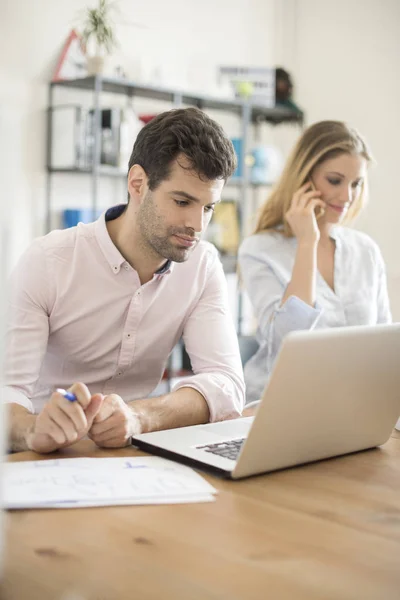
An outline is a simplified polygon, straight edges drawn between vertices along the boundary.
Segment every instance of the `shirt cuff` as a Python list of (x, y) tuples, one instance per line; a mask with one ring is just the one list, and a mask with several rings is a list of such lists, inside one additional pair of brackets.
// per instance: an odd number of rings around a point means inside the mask
[(183, 387), (190, 387), (196, 390), (203, 395), (208, 405), (210, 414), (209, 422), (215, 422), (233, 418), (240, 416), (244, 405), (244, 389), (241, 395), (235, 385), (229, 378), (218, 374), (205, 373), (187, 377), (179, 380), (172, 389), (172, 393)]
[(8, 386), (4, 386), (0, 388), (0, 396), (3, 403), (6, 404), (15, 403), (20, 405), (27, 409), (30, 413), (34, 414), (34, 410), (33, 405), (30, 399), (21, 392), (12, 387)]
[(296, 296), (290, 296), (283, 306), (276, 310), (269, 328), (268, 335), (268, 354), (267, 361), (268, 371), (270, 371), (283, 340), (290, 332), (302, 330), (312, 330), (317, 323), (322, 313), (322, 308), (317, 304), (313, 307), (306, 303)]
[(302, 330), (313, 329), (317, 323), (323, 311), (317, 302), (314, 307), (308, 304), (296, 296), (290, 296), (282, 307), (278, 308), (275, 314), (275, 321), (281, 321), (280, 325), (284, 325), (284, 329), (288, 332), (294, 330)]

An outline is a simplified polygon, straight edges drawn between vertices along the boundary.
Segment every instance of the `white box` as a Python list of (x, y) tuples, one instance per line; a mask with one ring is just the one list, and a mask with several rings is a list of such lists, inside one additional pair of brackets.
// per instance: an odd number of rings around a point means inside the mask
[(87, 110), (80, 106), (74, 105), (61, 105), (51, 109), (51, 146), (50, 167), (53, 169), (71, 169), (84, 168), (82, 152), (84, 147), (84, 123)]

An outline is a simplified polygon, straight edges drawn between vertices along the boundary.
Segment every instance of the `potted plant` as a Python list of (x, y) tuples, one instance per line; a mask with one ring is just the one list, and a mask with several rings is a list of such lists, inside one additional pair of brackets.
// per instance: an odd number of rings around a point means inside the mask
[(109, 0), (99, 0), (98, 8), (87, 8), (85, 12), (85, 16), (83, 24), (82, 40), (86, 47), (87, 59), (87, 69), (89, 75), (95, 75), (103, 72), (105, 59), (106, 55), (111, 53), (113, 49), (117, 46), (114, 29), (114, 24), (111, 17), (111, 13), (114, 7), (115, 2), (109, 2)]

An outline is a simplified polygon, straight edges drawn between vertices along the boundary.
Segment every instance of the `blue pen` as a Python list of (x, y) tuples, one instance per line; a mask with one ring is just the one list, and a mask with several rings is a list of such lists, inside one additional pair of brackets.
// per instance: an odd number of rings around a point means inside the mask
[(65, 398), (69, 401), (72, 402), (78, 401), (76, 395), (61, 388), (57, 388), (59, 389), (56, 389), (56, 392), (61, 394)]

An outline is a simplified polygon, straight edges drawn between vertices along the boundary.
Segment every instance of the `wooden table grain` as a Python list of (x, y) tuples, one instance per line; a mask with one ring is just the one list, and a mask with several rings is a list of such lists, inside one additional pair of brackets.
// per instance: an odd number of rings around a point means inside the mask
[[(216, 502), (189, 505), (107, 507), (82, 509), (13, 511), (6, 514), (6, 559), (0, 591), (0, 600), (203, 600), (207, 599), (234, 600), (270, 599), (275, 600), (400, 600), (400, 433), (394, 431), (390, 441), (381, 448), (236, 482), (205, 476), (219, 491)], [(130, 448), (114, 451), (101, 451), (88, 440), (51, 456), (73, 457), (84, 456), (134, 456), (142, 453)], [(29, 452), (9, 456), (11, 461), (45, 459)]]

